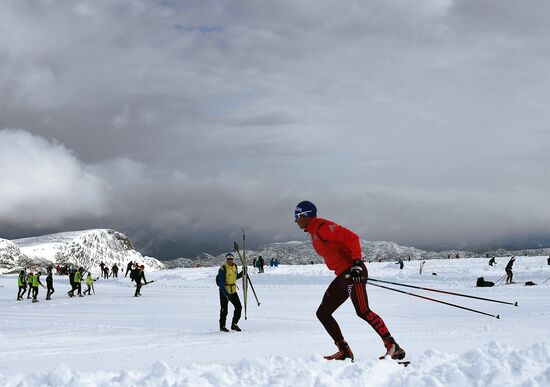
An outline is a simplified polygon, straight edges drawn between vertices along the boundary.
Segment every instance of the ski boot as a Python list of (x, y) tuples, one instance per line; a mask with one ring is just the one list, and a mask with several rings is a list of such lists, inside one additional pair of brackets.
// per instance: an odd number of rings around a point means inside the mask
[(224, 326), (220, 326), (220, 331), (225, 332), (229, 332), (229, 330)]
[(231, 330), (237, 331), (240, 332), (241, 330), (237, 324), (232, 324), (231, 326)]
[(394, 339), (391, 336), (385, 340), (384, 341), (384, 346), (386, 347), (387, 351), (385, 355), (379, 357), (380, 360), (384, 359), (389, 357), (390, 358), (394, 360), (401, 360), (406, 357), (405, 356), (406, 354), (404, 350), (396, 343)]
[(346, 358), (350, 358), (352, 363), (353, 361), (354, 363), (354, 356), (348, 344), (345, 340), (343, 340), (334, 343), (338, 346), (339, 351), (332, 355), (330, 355), (324, 356), (325, 359), (330, 360), (345, 360)]
[(39, 301), (40, 300), (34, 299), (32, 299), (32, 303), (38, 303)]

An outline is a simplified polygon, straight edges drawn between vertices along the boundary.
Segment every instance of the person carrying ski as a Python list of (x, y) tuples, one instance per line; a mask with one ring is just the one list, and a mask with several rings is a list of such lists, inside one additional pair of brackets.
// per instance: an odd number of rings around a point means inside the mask
[(27, 278), (25, 270), (21, 270), (18, 276), (17, 282), (18, 284), (18, 290), (17, 301), (19, 301), (23, 300), (23, 297), (26, 291), (27, 285)]
[(506, 282), (506, 284), (511, 283), (509, 284), (513, 283), (512, 281), (513, 275), (512, 268), (515, 261), (515, 257), (511, 257), (506, 267), (505, 266), (505, 271), (507, 275)]
[(405, 358), (405, 352), (396, 342), (381, 317), (369, 308), (366, 286), (368, 271), (362, 259), (362, 252), (358, 235), (350, 230), (331, 221), (317, 217), (317, 209), (314, 204), (309, 201), (302, 201), (295, 208), (295, 221), (299, 228), (310, 234), (314, 249), (324, 260), (328, 268), (335, 272), (336, 277), (329, 286), (316, 313), (318, 318), (334, 341), (339, 351), (325, 358), (329, 360), (343, 360), (349, 357), (353, 362), (354, 356), (350, 347), (345, 340), (338, 324), (332, 315), (340, 305), (341, 306), (350, 296), (356, 311), (357, 315), (370, 324), (381, 338), (386, 349), (386, 354), (380, 357), (380, 359), (387, 357), (397, 360)]
[(240, 332), (241, 330), (237, 324), (241, 316), (242, 306), (237, 291), (236, 281), (243, 276), (243, 272), (238, 273), (238, 267), (234, 262), (234, 258), (233, 254), (229, 253), (225, 255), (226, 263), (219, 268), (216, 278), (216, 283), (219, 288), (220, 309), (219, 326), (221, 332), (230, 332), (226, 327), (226, 320), (228, 312), (228, 303), (231, 302), (234, 307), (234, 312), (232, 320), (231, 329), (232, 330)]
[(53, 279), (52, 266), (48, 267), (48, 268), (46, 280), (46, 285), (47, 289), (46, 300), (51, 300), (51, 296), (55, 291), (53, 285)]
[(87, 292), (89, 296), (90, 294), (91, 296), (91, 292), (94, 280), (92, 277), (91, 272), (88, 272), (86, 279), (86, 283), (87, 287), (83, 293), (85, 296)]
[[(135, 275), (136, 289), (134, 296), (137, 297), (141, 296), (140, 290), (143, 284), (147, 284), (147, 280), (145, 279), (144, 270), (144, 265), (140, 265), (137, 274)], [(143, 283), (142, 285), (142, 281), (143, 279)]]

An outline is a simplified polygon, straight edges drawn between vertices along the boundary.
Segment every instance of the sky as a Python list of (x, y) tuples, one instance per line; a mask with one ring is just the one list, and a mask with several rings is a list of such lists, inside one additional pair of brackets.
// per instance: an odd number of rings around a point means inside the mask
[(550, 24), (550, 3), (543, 1), (479, 0), (263, 1), (191, 1), (115, 0), (105, 1), (1, 0), (0, 27), (0, 237), (11, 239), (53, 232), (92, 228), (113, 228), (128, 235), (143, 253), (163, 259), (229, 251), (245, 227), (249, 246), (306, 238), (293, 221), (293, 209), (301, 199), (316, 203), (319, 214), (356, 231), (363, 239), (392, 241), (425, 249), (479, 249), (508, 245), (527, 247), (550, 246), (550, 153)]

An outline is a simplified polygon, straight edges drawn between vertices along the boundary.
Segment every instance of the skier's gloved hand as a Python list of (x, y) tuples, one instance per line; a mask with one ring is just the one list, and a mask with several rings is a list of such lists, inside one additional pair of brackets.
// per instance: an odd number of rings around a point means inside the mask
[(361, 261), (359, 260), (355, 260), (353, 265), (350, 269), (350, 277), (354, 283), (360, 283), (362, 280), (362, 272)]

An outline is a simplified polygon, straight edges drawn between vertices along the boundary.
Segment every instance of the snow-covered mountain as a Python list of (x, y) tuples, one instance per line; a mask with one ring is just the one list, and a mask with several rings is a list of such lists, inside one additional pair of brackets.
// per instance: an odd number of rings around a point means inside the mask
[(16, 260), (13, 269), (33, 265), (42, 268), (48, 264), (68, 264), (74, 266), (81, 266), (93, 272), (98, 272), (100, 262), (104, 262), (109, 267), (116, 263), (121, 270), (125, 268), (129, 261), (136, 262), (144, 265), (147, 270), (158, 270), (164, 268), (164, 264), (155, 258), (144, 256), (135, 249), (130, 239), (125, 235), (117, 231), (106, 229), (92, 229), (79, 231), (67, 232), (14, 240), (12, 244), (25, 256), (29, 257), (32, 261), (22, 265), (20, 260)]
[[(360, 240), (365, 259), (372, 262), (396, 261), (400, 258), (404, 260), (413, 259), (456, 259), (457, 253), (460, 258), (482, 257), (486, 255), (500, 257), (513, 255), (520, 256), (541, 256), (550, 254), (550, 248), (514, 250), (501, 249), (488, 251), (483, 253), (460, 250), (428, 251), (408, 246), (402, 246), (394, 242)], [(316, 254), (309, 239), (304, 241), (293, 241), (267, 244), (255, 250), (246, 250), (248, 264), (255, 257), (262, 255), (267, 265), (271, 258), (277, 258), (281, 264), (312, 264), (323, 263), (322, 258)], [(224, 261), (225, 252), (216, 256), (204, 252), (195, 258), (180, 258), (170, 261), (163, 261), (168, 268), (182, 267), (211, 266), (221, 265)], [(237, 262), (241, 262), (236, 253)]]

